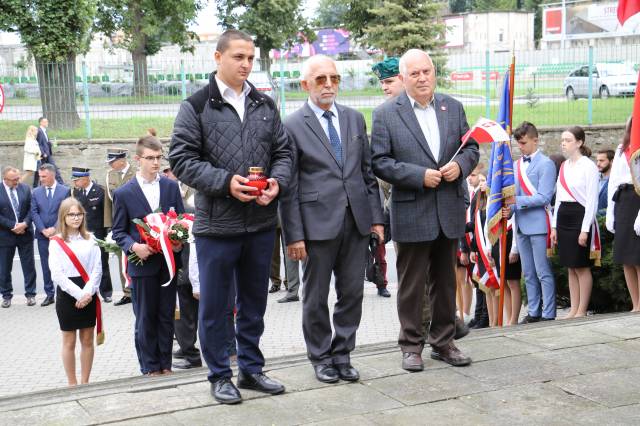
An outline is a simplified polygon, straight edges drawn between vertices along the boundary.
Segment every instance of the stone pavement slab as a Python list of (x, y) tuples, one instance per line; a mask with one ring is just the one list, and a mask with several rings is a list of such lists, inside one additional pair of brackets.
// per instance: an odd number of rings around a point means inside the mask
[[(640, 325), (640, 315), (623, 314), (548, 324), (479, 331), (459, 342), (474, 360), (472, 366), (455, 368), (429, 359), (426, 351), (427, 370), (419, 373), (407, 373), (400, 369), (401, 356), (394, 343), (360, 346), (352, 355), (352, 362), (363, 374), (360, 383), (326, 385), (316, 381), (309, 363), (300, 355), (269, 359), (269, 375), (282, 381), (288, 389), (284, 395), (272, 396), (242, 390), (245, 401), (236, 407), (217, 404), (209, 394), (209, 386), (203, 370), (191, 371), (166, 377), (123, 379), (66, 389), (48, 391), (0, 399), (0, 425), (80, 424), (167, 425), (266, 425), (331, 424), (354, 425), (439, 424), (519, 425), (638, 424), (640, 409), (640, 367), (633, 366), (633, 360), (637, 359), (640, 337), (630, 339), (628, 333), (616, 331), (616, 327), (632, 329)], [(585, 337), (585, 344), (579, 344), (576, 336)], [(594, 328), (610, 331), (606, 334), (598, 333)], [(559, 344), (564, 335), (566, 344)]]
[(628, 405), (636, 405), (640, 404), (640, 367), (615, 369), (617, 366), (612, 363), (610, 370), (592, 374), (576, 376), (555, 381), (554, 385), (562, 389), (567, 392), (612, 408)]

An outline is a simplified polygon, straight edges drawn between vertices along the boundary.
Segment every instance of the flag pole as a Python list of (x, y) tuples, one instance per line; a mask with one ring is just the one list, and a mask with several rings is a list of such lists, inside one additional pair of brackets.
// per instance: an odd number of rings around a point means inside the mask
[[(498, 326), (503, 327), (504, 296), (506, 281), (505, 277), (506, 273), (507, 253), (507, 219), (501, 217), (500, 253), (500, 283), (499, 298), (498, 321)], [(515, 59), (515, 54), (513, 51), (512, 56), (512, 61), (509, 70), (509, 119), (507, 128), (507, 132), (511, 137), (512, 131), (514, 89)], [(503, 206), (507, 206), (507, 200), (503, 199)], [(509, 143), (509, 150), (511, 149), (510, 142)]]

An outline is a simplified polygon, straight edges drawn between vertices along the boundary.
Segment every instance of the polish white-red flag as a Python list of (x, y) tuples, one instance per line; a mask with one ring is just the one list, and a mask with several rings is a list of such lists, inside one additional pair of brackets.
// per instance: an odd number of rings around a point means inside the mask
[(465, 133), (461, 139), (462, 144), (465, 144), (472, 137), (477, 143), (505, 142), (510, 141), (509, 135), (501, 125), (495, 121), (481, 117), (468, 132)]
[(625, 21), (636, 14), (640, 12), (640, 0), (619, 0), (618, 4), (617, 13), (618, 19), (621, 25), (624, 25)]

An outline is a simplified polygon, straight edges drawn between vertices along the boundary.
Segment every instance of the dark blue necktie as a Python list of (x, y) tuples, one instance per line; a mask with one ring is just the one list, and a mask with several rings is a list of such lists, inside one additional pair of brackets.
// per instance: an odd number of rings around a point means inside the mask
[(342, 151), (340, 138), (337, 131), (332, 122), (333, 112), (329, 111), (325, 111), (322, 116), (327, 120), (328, 124), (328, 130), (330, 143), (334, 151), (337, 160), (339, 164), (342, 164)]
[(531, 157), (529, 156), (525, 156), (527, 155), (523, 156), (523, 162), (529, 162), (531, 161)]
[(19, 215), (19, 204), (16, 194), (15, 188), (10, 189), (11, 201), (16, 217), (16, 219)]

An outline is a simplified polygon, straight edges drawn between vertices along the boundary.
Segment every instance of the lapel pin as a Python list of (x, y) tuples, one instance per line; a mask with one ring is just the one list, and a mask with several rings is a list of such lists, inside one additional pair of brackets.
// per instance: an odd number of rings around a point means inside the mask
[(440, 107), (442, 111), (446, 111), (447, 109), (448, 108), (444, 105), (443, 105)]

